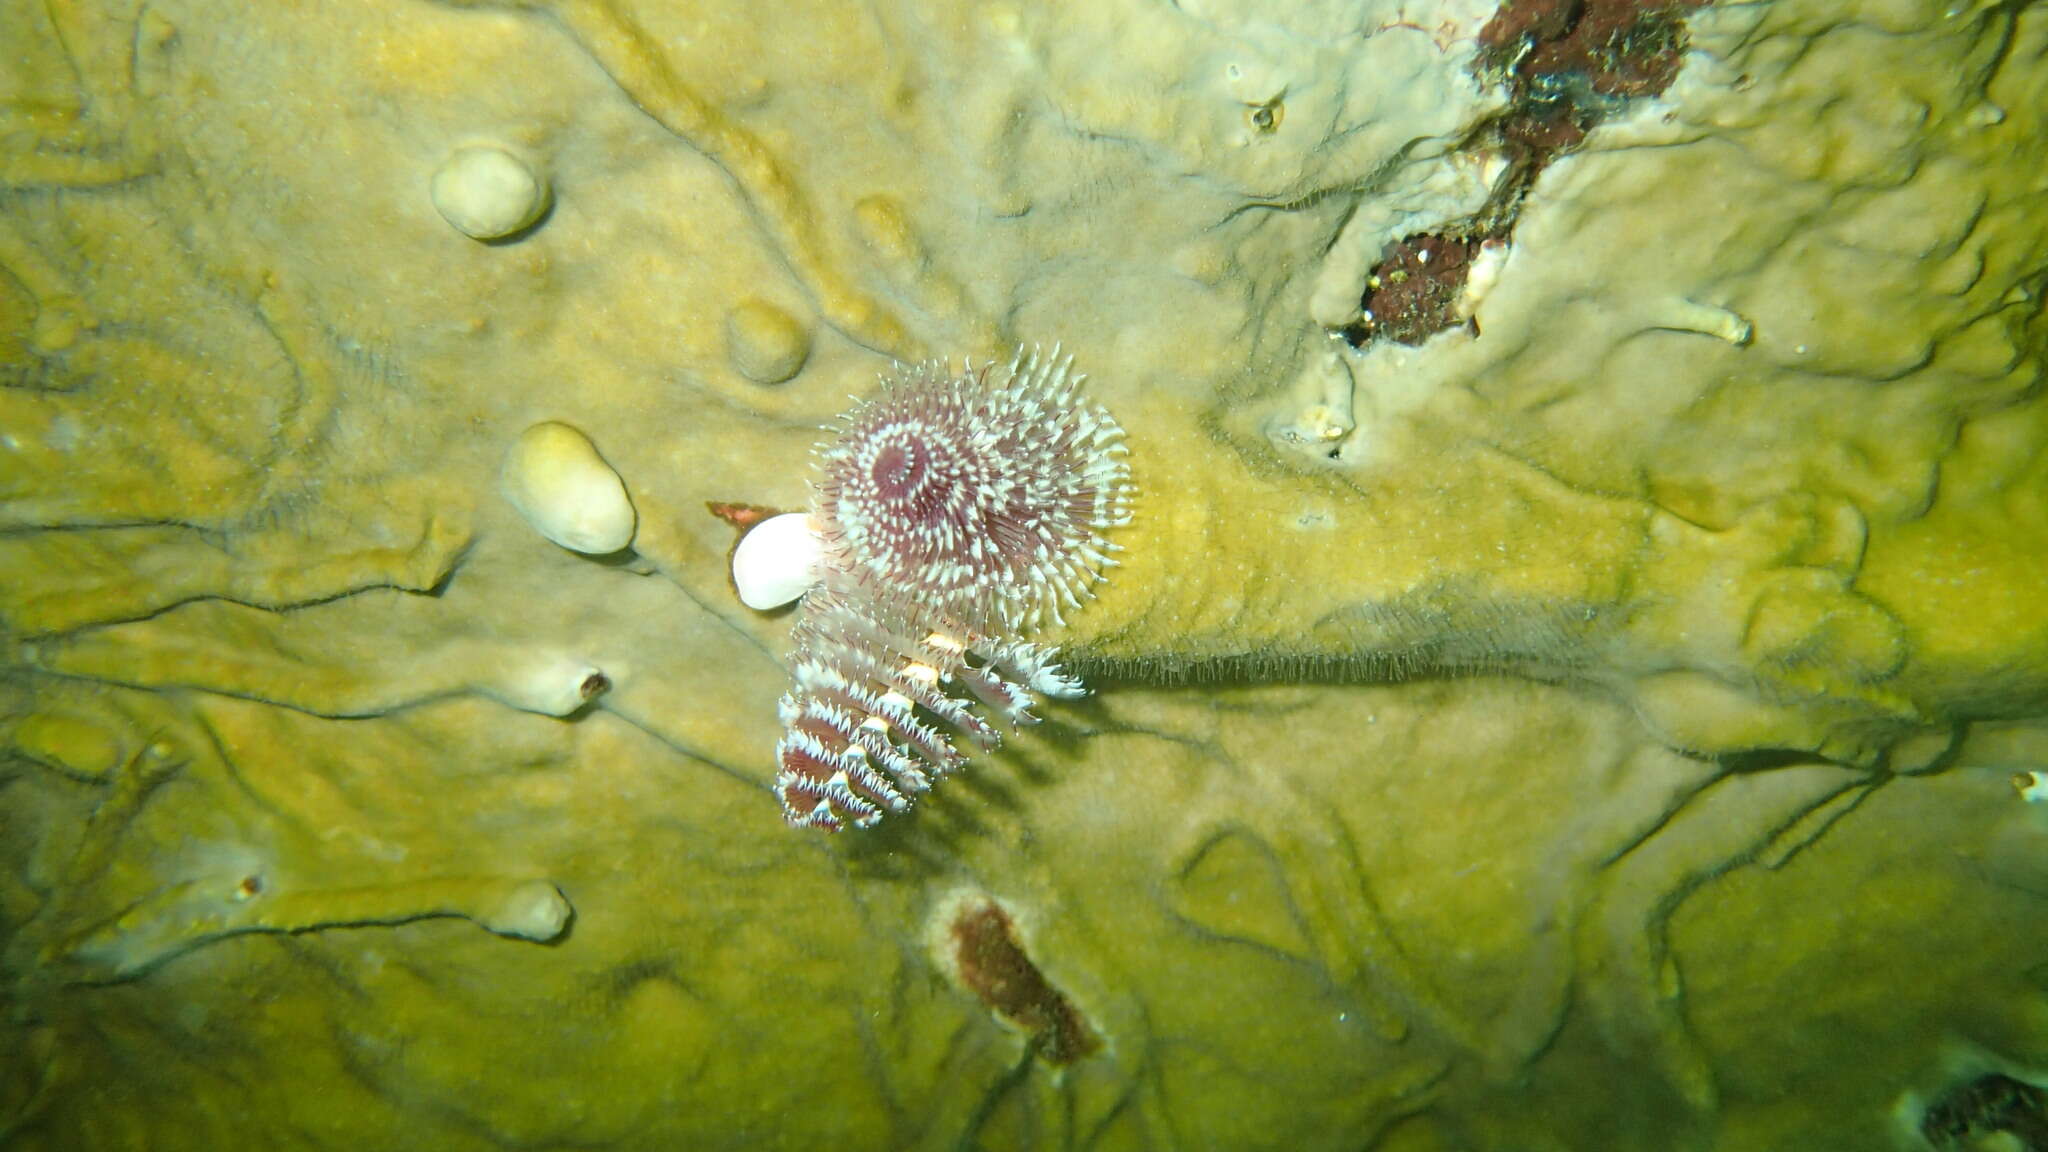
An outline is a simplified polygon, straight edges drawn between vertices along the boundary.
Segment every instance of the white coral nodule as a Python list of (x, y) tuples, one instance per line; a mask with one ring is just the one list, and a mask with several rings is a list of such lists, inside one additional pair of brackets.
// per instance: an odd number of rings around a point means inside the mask
[(1131, 493), (1122, 429), (1104, 409), (1081, 399), (1070, 359), (1021, 348), (1006, 368), (965, 366), (957, 374), (936, 361), (901, 371), (838, 421), (835, 440), (821, 449), (811, 512), (766, 520), (745, 538), (735, 556), (735, 582), (745, 603), (763, 609), (803, 596), (795, 631), (794, 686), (782, 700), (776, 791), (791, 824), (828, 830), (871, 826), (965, 762), (954, 736), (987, 750), (1001, 741), (995, 720), (1012, 725), (1035, 722), (1027, 710), (1040, 696), (1079, 697), (1086, 688), (1055, 664), (1055, 650), (1017, 637), (1081, 603), (1114, 560), (1103, 530), (1128, 522)]

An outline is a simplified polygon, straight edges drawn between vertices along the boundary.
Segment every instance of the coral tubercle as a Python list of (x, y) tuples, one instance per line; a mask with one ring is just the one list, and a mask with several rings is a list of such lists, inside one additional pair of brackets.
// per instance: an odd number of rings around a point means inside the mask
[[(1081, 400), (1069, 358), (1020, 349), (1006, 368), (927, 364), (904, 370), (840, 420), (835, 441), (822, 448), (809, 525), (815, 544), (786, 550), (809, 568), (795, 636), (794, 687), (782, 701), (776, 789), (791, 824), (832, 830), (873, 825), (886, 813), (903, 811), (938, 778), (964, 762), (953, 734), (984, 750), (1001, 740), (997, 725), (1033, 722), (1028, 709), (1039, 696), (1079, 697), (1086, 689), (1054, 663), (1055, 650), (1021, 640), (1020, 634), (1079, 605), (1114, 562), (1103, 531), (1128, 520), (1131, 489), (1120, 428), (1104, 409)], [(749, 587), (774, 582), (750, 569)]]

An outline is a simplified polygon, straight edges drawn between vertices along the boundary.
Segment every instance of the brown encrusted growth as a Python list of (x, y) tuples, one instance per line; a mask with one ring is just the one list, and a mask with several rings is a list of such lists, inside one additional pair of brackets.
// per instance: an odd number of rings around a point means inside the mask
[(706, 508), (711, 514), (737, 529), (743, 534), (764, 520), (780, 514), (782, 510), (753, 504), (722, 501), (706, 501)]
[(1523, 0), (1504, 4), (1480, 34), (1479, 74), (1484, 79), (1510, 87), (1510, 109), (1495, 126), (1503, 144), (1525, 170), (1523, 185), (1558, 155), (1577, 147), (1592, 126), (1623, 107), (1630, 98), (1661, 94), (1677, 74), (1686, 42), (1685, 18), (1707, 0)]
[(1419, 345), (1431, 335), (1466, 323), (1457, 314), (1457, 301), (1464, 288), (1472, 256), (1478, 251), (1480, 239), (1424, 234), (1388, 244), (1366, 284), (1364, 323), (1371, 334), (1409, 345)]
[(1483, 68), (1511, 75), (1542, 99), (1544, 86), (1556, 87), (1566, 78), (1587, 90), (1618, 98), (1662, 93), (1677, 72), (1685, 42), (1684, 20), (1692, 10), (1705, 6), (1706, 0), (1522, 0), (1504, 4), (1479, 35)]
[(1010, 917), (993, 901), (978, 898), (959, 907), (948, 928), (952, 967), (960, 982), (994, 1012), (1031, 1035), (1038, 1055), (1051, 1064), (1064, 1066), (1099, 1049), (1101, 1042), (1073, 1004), (1048, 981), (1021, 946)]
[(1686, 18), (1709, 0), (1504, 0), (1494, 17), (1480, 32), (1476, 70), (1483, 81), (1508, 87), (1509, 105), (1480, 138), (1509, 161), (1509, 170), (1486, 207), (1469, 219), (1390, 243), (1368, 278), (1362, 318), (1341, 333), (1355, 347), (1383, 338), (1410, 345), (1469, 322), (1457, 307), (1473, 258), (1487, 241), (1509, 243), (1522, 200), (1543, 169), (1556, 158), (1577, 148), (1595, 123), (1623, 109), (1631, 98), (1661, 94), (1678, 73), (1686, 43)]

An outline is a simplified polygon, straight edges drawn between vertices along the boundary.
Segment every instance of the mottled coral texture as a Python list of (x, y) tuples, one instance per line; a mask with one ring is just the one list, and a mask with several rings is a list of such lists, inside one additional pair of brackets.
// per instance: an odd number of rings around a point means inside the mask
[[(2048, 7), (1921, 0), (1516, 6), (1508, 27), (1485, 0), (1243, 3), (813, 3), (53, 0), (0, 6), (0, 1140), (11, 1148), (1150, 1148), (1775, 1152), (2011, 1144), (2030, 1128), (2047, 1040), (2048, 824), (2010, 780), (2048, 767), (2048, 404), (2040, 384), (2048, 340)], [(805, 509), (818, 431), (894, 363), (991, 358), (1060, 339), (1125, 432), (1142, 494), (1101, 597), (1035, 637), (1093, 688), (862, 836), (796, 835), (774, 805), (775, 700), (789, 687), (796, 615), (744, 609), (728, 582), (732, 508)], [(499, 492), (501, 464), (524, 429), (572, 427), (626, 488), (632, 547), (590, 557), (551, 544)], [(1414, 285), (1407, 343), (1364, 323), (1372, 278)], [(1455, 240), (1466, 281), (1427, 268), (1428, 236)]]

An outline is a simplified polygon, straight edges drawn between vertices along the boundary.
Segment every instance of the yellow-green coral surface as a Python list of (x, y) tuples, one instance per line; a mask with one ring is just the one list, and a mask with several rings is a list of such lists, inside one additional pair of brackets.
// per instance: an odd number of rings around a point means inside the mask
[[(1416, 346), (1338, 340), (1386, 243), (1475, 216), (1503, 186), (1507, 88), (1479, 81), (1484, 0), (1151, 4), (368, 0), (334, 4), (0, 0), (0, 1144), (13, 1148), (960, 1148), (1838, 1150), (2009, 1147), (2010, 1134), (1924, 1139), (1924, 1112), (1981, 1075), (2048, 1079), (2048, 812), (2013, 787), (2048, 769), (2048, 6), (1928, 0), (1764, 0), (1698, 10), (1675, 83), (1610, 115), (1520, 195), (1506, 257), (1463, 300), (1475, 323)], [(785, 829), (769, 790), (790, 616), (742, 608), (727, 581), (732, 532), (706, 502), (802, 507), (816, 431), (892, 362), (1058, 341), (1127, 430), (1139, 494), (1120, 569), (1057, 641), (1095, 688), (875, 833), (826, 837)], [(959, 974), (949, 923), (964, 900), (999, 904), (1023, 949), (1101, 1043), (1062, 1067)], [(625, 531), (631, 548), (593, 557), (550, 542), (542, 523)], [(547, 422), (566, 455), (513, 477), (507, 453)]]

